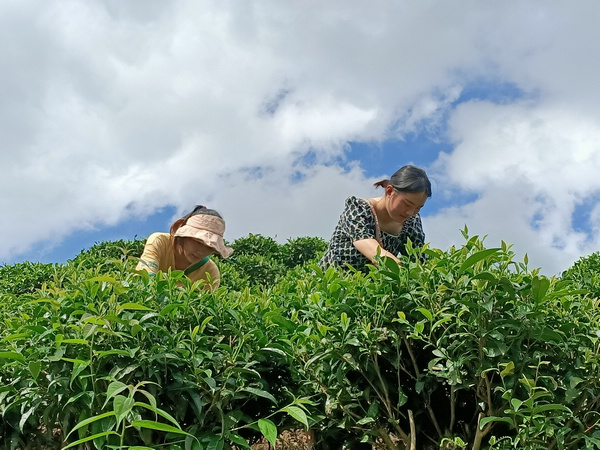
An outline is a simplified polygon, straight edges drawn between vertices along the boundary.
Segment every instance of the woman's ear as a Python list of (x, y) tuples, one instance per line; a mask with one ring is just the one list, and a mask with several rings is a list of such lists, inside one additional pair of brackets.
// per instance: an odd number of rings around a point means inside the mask
[(393, 185), (389, 184), (385, 187), (385, 195), (391, 195), (393, 191), (394, 193), (394, 189)]

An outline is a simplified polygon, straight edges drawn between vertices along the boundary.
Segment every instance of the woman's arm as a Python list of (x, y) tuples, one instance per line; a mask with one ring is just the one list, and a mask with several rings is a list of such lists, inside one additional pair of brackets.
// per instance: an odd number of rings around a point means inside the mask
[(377, 240), (372, 238), (362, 239), (354, 241), (353, 244), (358, 251), (359, 251), (366, 257), (375, 265), (377, 265), (375, 258), (380, 250), (380, 257), (388, 257), (400, 264), (400, 260), (393, 254), (382, 248)]

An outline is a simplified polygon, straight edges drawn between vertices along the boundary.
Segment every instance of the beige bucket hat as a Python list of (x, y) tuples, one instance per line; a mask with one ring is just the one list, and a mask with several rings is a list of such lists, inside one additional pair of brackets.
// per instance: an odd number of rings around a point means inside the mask
[(176, 231), (174, 237), (189, 237), (200, 241), (212, 248), (224, 258), (228, 258), (233, 253), (233, 249), (225, 245), (223, 237), (225, 230), (225, 224), (224, 220), (216, 216), (205, 214), (199, 214), (189, 217), (187, 222)]

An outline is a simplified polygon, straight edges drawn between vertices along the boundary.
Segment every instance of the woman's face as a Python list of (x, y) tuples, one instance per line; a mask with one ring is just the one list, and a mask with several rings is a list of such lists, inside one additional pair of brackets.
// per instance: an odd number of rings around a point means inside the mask
[(410, 193), (402, 192), (398, 192), (393, 186), (389, 185), (386, 187), (387, 209), (392, 220), (399, 223), (403, 223), (408, 218), (417, 214), (424, 205), (428, 197), (425, 192)]
[(191, 238), (183, 238), (183, 253), (190, 263), (192, 264), (201, 260), (215, 253), (215, 250), (202, 242), (198, 240)]

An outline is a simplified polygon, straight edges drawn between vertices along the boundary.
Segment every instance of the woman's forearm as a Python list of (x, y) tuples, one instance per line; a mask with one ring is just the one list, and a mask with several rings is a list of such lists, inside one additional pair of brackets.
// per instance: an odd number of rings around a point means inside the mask
[(379, 242), (375, 239), (369, 238), (371, 239), (364, 239), (358, 240), (353, 242), (353, 245), (366, 257), (375, 265), (377, 265), (375, 258), (376, 256), (387, 257), (392, 259), (400, 265), (400, 260), (393, 254), (389, 252), (380, 246)]

